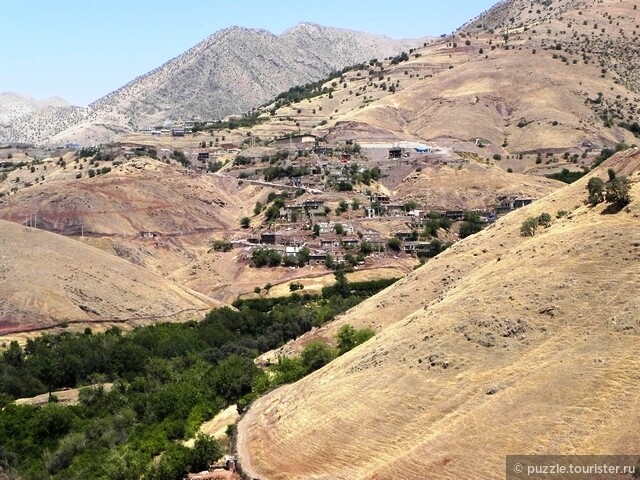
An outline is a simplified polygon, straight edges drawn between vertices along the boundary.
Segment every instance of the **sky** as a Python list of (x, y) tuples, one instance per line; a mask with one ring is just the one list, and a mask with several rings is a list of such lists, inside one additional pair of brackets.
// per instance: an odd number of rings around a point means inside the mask
[(495, 4), (496, 0), (197, 0), (0, 0), (0, 16), (3, 26), (0, 32), (0, 92), (12, 91), (40, 99), (58, 95), (75, 105), (84, 106), (179, 55), (218, 30), (235, 25), (251, 28), (262, 28), (277, 34), (302, 21), (384, 35), (394, 38), (412, 38), (449, 33)]

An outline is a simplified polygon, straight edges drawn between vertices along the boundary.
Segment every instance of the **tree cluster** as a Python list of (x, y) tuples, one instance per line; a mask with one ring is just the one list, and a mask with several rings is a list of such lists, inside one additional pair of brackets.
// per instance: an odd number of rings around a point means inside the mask
[[(194, 437), (200, 424), (228, 405), (236, 403), (241, 410), (254, 398), (277, 385), (253, 363), (253, 357), (273, 349), (323, 323), (389, 285), (389, 281), (350, 283), (343, 279), (338, 285), (327, 287), (320, 296), (307, 294), (288, 297), (235, 301), (234, 308), (213, 309), (203, 321), (140, 327), (125, 335), (115, 326), (103, 333), (85, 332), (43, 336), (28, 340), (24, 348), (13, 341), (0, 356), (0, 466), (28, 479), (60, 478), (137, 479), (180, 479), (189, 471), (200, 471), (221, 455), (220, 445), (207, 437), (197, 437), (193, 448), (187, 448), (177, 440)], [(78, 405), (64, 406), (53, 402), (43, 407), (12, 404), (13, 399), (84, 385), (96, 385), (81, 389)], [(305, 373), (331, 359), (316, 347), (306, 354), (303, 363)], [(103, 382), (115, 383), (109, 392), (102, 386)]]
[(612, 205), (616, 209), (621, 209), (631, 202), (630, 190), (632, 185), (628, 178), (623, 176), (619, 177), (613, 169), (609, 169), (607, 183), (598, 177), (594, 177), (590, 178), (587, 184), (588, 197), (587, 201), (590, 205), (594, 206), (600, 203), (605, 202)]

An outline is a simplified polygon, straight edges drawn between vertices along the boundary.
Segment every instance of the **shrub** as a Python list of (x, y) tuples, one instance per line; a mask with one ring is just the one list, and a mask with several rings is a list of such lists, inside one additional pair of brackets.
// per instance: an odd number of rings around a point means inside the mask
[(211, 242), (211, 246), (212, 250), (226, 252), (231, 250), (232, 248), (232, 244), (223, 240), (215, 240)]
[[(261, 248), (255, 249), (252, 254), (252, 264), (256, 267), (260, 268), (266, 266), (274, 267), (279, 266), (282, 262), (282, 258), (281, 254), (274, 250)], [(268, 290), (267, 285), (264, 289)]]
[(542, 213), (538, 218), (538, 221), (539, 225), (544, 227), (547, 228), (551, 225), (552, 220), (550, 214), (546, 213)]
[(368, 340), (374, 336), (375, 332), (369, 328), (356, 329), (350, 325), (346, 324), (341, 327), (336, 335), (338, 354), (341, 355), (345, 353)]
[(250, 226), (250, 218), (245, 216), (240, 219), (240, 223), (241, 227), (246, 229), (247, 228)]
[(552, 174), (546, 175), (546, 177), (561, 181), (565, 183), (572, 183), (584, 176), (587, 172), (587, 170), (579, 171), (570, 171), (566, 168), (563, 168), (560, 172)]
[(304, 285), (303, 285), (300, 283), (296, 282), (292, 282), (289, 286), (290, 291), (293, 292), (295, 291), (304, 289)]
[(318, 341), (312, 341), (306, 345), (300, 356), (301, 363), (307, 373), (310, 373), (321, 368), (333, 360), (336, 356), (336, 351), (324, 342)]

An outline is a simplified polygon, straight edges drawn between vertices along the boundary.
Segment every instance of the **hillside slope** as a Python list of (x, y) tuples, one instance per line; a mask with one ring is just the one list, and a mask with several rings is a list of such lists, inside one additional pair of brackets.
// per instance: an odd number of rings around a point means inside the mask
[(142, 320), (169, 319), (186, 310), (206, 310), (220, 303), (173, 283), (144, 269), (71, 239), (41, 230), (27, 229), (20, 225), (0, 220), (0, 299), (0, 332), (4, 334), (55, 324), (64, 321), (89, 323), (108, 320)]
[(423, 40), (394, 40), (387, 37), (304, 23), (277, 35), (264, 30), (233, 27), (219, 31), (181, 55), (91, 104), (84, 119), (54, 137), (51, 142), (79, 141), (85, 143), (96, 143), (133, 129), (162, 125), (163, 121), (196, 119), (209, 120), (245, 112), (293, 86), (321, 79), (331, 71), (376, 57), (385, 57), (420, 44)]
[(55, 97), (39, 100), (13, 92), (0, 93), (0, 143), (21, 142), (29, 142), (52, 135), (68, 127), (82, 118), (83, 109), (71, 105), (64, 99)]
[[(19, 190), (16, 194), (0, 199), (0, 218), (22, 223), (27, 215), (38, 215), (38, 223), (44, 229), (67, 235), (91, 235), (139, 237), (144, 231), (165, 235), (190, 233), (235, 227), (245, 207), (237, 185), (216, 176), (190, 175), (188, 171), (176, 164), (168, 165), (161, 161), (142, 156), (120, 164), (105, 162), (114, 169), (108, 173), (90, 178), (75, 179), (79, 172), (86, 172), (92, 167), (80, 162), (76, 164), (73, 155), (67, 155), (68, 167), (60, 169), (54, 159), (47, 159), (43, 165), (37, 165), (33, 172), (17, 170), (11, 173), (4, 185), (16, 184), (16, 179), (37, 184)], [(84, 166), (83, 170), (72, 169), (71, 166)]]
[[(457, 244), (398, 283), (347, 313), (341, 322), (360, 326), (373, 322), (393, 323), (376, 337), (295, 384), (277, 390), (256, 401), (239, 426), (240, 461), (245, 469), (261, 479), (341, 478), (346, 479), (496, 478), (504, 473), (505, 454), (635, 453), (629, 447), (640, 442), (638, 430), (629, 427), (640, 420), (640, 361), (636, 353), (640, 345), (640, 279), (637, 272), (640, 259), (640, 150), (621, 152), (592, 174), (605, 178), (608, 167), (632, 179), (632, 204), (616, 214), (606, 214), (604, 204), (592, 208), (584, 204), (586, 178), (555, 192), (536, 203), (508, 215), (489, 228)], [(520, 236), (520, 225), (528, 216), (568, 211), (534, 237)]]
[[(622, 141), (632, 144), (639, 134), (637, 105), (640, 100), (640, 78), (636, 66), (640, 60), (637, 39), (640, 34), (640, 11), (633, 0), (606, 0), (595, 2), (583, 0), (558, 0), (553, 2), (512, 0), (503, 2), (449, 36), (440, 38), (412, 51), (405, 57), (370, 65), (364, 69), (347, 73), (338, 82), (330, 81), (323, 86), (334, 89), (331, 93), (315, 97), (310, 101), (279, 106), (270, 124), (262, 125), (264, 135), (276, 136), (301, 129), (344, 140), (354, 138), (361, 142), (417, 140), (477, 153), (483, 156), (533, 154), (522, 162), (531, 167), (536, 154), (595, 151)], [(266, 114), (274, 105), (265, 108)]]

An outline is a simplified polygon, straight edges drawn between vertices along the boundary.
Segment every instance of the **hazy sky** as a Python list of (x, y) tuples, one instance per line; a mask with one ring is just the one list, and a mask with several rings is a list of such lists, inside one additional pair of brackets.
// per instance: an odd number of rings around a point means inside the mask
[(86, 105), (178, 55), (220, 29), (233, 25), (266, 29), (277, 34), (301, 21), (309, 21), (325, 25), (386, 35), (395, 38), (411, 38), (448, 33), (495, 4), (496, 0), (184, 0), (0, 0), (0, 16), (2, 23), (0, 34), (0, 92), (13, 91), (39, 99), (57, 95), (77, 105)]

